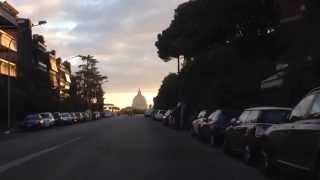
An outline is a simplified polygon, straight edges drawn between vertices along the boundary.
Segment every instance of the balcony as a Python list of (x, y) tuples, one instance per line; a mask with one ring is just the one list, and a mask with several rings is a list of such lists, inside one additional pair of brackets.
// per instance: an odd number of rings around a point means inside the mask
[(17, 52), (17, 45), (16, 38), (12, 35), (2, 30), (0, 30), (0, 50), (2, 51), (6, 51), (10, 50), (14, 52)]
[(3, 75), (11, 77), (16, 77), (17, 75), (16, 68), (16, 64), (13, 63), (0, 58), (0, 75)]

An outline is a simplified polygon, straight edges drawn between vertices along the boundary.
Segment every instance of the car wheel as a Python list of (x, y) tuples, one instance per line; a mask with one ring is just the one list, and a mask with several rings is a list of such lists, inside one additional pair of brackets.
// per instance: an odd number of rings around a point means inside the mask
[(261, 158), (260, 165), (261, 163), (260, 167), (262, 171), (264, 174), (269, 176), (274, 174), (276, 170), (275, 165), (274, 167), (274, 162), (273, 162), (271, 157), (269, 153), (266, 150), (262, 149), (261, 152)]
[(252, 165), (253, 161), (253, 153), (251, 147), (248, 145), (246, 145), (244, 149), (243, 156), (244, 162), (248, 165)]

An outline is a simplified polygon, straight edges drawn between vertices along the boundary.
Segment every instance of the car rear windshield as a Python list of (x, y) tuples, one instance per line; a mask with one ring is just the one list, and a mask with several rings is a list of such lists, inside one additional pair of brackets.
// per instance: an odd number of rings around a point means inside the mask
[(41, 114), (41, 117), (44, 118), (49, 118), (51, 116), (48, 114)]
[(288, 119), (288, 117), (289, 111), (279, 110), (267, 110), (269, 111), (264, 111), (261, 116), (260, 123), (270, 123), (274, 124), (283, 123), (287, 121)]
[(40, 118), (39, 117), (39, 116), (35, 114), (36, 115), (29, 115), (24, 119), (27, 120), (32, 120)]

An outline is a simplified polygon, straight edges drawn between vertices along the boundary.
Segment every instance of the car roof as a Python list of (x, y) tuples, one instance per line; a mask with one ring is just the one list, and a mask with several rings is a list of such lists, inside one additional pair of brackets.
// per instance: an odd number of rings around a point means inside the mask
[(318, 88), (315, 88), (310, 91), (309, 91), (308, 95), (313, 94), (319, 94), (320, 92), (320, 87), (316, 87)]
[(250, 111), (265, 110), (281, 110), (288, 111), (292, 111), (292, 109), (291, 108), (281, 107), (256, 107), (252, 108), (245, 109), (246, 111)]

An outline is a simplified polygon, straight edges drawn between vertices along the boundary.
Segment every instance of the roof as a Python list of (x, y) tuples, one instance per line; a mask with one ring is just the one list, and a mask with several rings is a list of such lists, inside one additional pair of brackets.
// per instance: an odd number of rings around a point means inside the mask
[(280, 110), (291, 111), (292, 109), (291, 108), (281, 107), (256, 107), (252, 108), (249, 108), (245, 110), (247, 111), (262, 110)]

